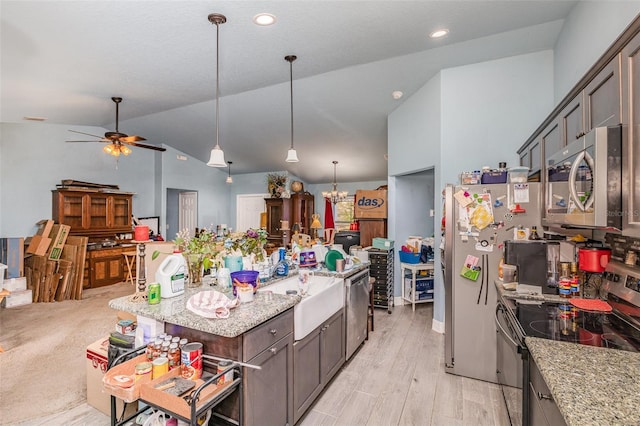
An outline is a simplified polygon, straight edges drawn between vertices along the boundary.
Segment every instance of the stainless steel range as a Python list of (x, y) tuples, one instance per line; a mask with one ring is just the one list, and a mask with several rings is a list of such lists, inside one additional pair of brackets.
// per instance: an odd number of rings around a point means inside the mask
[(496, 308), (496, 321), (498, 336), (498, 351), (497, 374), (509, 412), (512, 424), (528, 425), (528, 386), (522, 387), (522, 383), (528, 382), (528, 353), (525, 343), (525, 337), (535, 337), (628, 351), (640, 352), (640, 268), (611, 260), (602, 276), (603, 287), (607, 292), (607, 302), (613, 308), (611, 313), (595, 312), (576, 308), (570, 302), (546, 301), (518, 300), (501, 297)]

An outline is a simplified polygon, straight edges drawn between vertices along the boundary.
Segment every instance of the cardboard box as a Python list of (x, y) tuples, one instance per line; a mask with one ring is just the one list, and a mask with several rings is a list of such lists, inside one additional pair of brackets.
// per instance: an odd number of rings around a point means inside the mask
[(356, 193), (354, 203), (354, 215), (356, 219), (379, 218), (387, 218), (387, 190), (357, 190)]
[(20, 236), (15, 238), (4, 238), (0, 239), (0, 263), (7, 265), (6, 278), (18, 278), (24, 276), (24, 239)]
[(32, 303), (33, 298), (31, 289), (26, 289), (28, 290), (15, 291), (11, 293), (11, 295), (5, 297), (4, 307), (9, 308), (27, 305)]
[(42, 220), (37, 223), (38, 230), (34, 236), (32, 236), (29, 245), (27, 249), (27, 253), (43, 256), (46, 254), (48, 249), (51, 242), (50, 234), (54, 224), (53, 220)]
[[(109, 341), (107, 336), (89, 345), (86, 350), (86, 366), (87, 388), (87, 403), (107, 415), (110, 415), (110, 394), (104, 390), (102, 379), (107, 370), (108, 360), (108, 349)], [(132, 414), (137, 410), (137, 404), (128, 404), (127, 409), (127, 415)], [(120, 399), (117, 399), (116, 410), (119, 415), (122, 411), (124, 402)]]
[(4, 281), (0, 280), (2, 283), (0, 287), (4, 288), (7, 290), (12, 292), (26, 290), (27, 286), (26, 277), (21, 277), (19, 278), (12, 278), (4, 279)]
[(70, 231), (71, 227), (69, 225), (57, 224), (53, 226), (51, 234), (52, 243), (49, 249), (49, 260), (58, 260), (61, 258), (62, 252), (64, 246)]

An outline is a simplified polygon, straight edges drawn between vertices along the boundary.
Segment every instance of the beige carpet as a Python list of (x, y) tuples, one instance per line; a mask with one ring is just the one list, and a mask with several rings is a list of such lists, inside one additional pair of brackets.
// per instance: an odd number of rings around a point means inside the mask
[(83, 300), (33, 304), (21, 307), (0, 310), (0, 344), (5, 352), (0, 354), (0, 424), (5, 425), (67, 410), (86, 401), (86, 347), (115, 329), (116, 311), (108, 307), (108, 301), (135, 292), (131, 284), (122, 283), (83, 291)]

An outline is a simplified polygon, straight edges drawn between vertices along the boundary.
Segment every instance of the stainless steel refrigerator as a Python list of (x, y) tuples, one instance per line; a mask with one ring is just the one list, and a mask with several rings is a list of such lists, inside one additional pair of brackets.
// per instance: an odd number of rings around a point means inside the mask
[(498, 266), (502, 257), (505, 240), (527, 239), (534, 225), (541, 237), (541, 185), (537, 183), (500, 184), (447, 186), (445, 190), (445, 231), (443, 243), (442, 260), (445, 294), (445, 370), (449, 373), (496, 383), (496, 336), (495, 317), (497, 294), (494, 282), (498, 277)]

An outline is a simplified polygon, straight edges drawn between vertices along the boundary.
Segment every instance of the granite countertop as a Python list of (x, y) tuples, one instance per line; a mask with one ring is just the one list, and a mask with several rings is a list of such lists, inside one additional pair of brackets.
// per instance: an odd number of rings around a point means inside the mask
[[(235, 337), (293, 307), (301, 300), (300, 296), (294, 295), (290, 296), (277, 294), (255, 293), (253, 302), (241, 305), (231, 310), (228, 319), (210, 319), (202, 317), (186, 309), (186, 301), (193, 295), (201, 291), (210, 290), (222, 291), (216, 286), (203, 285), (197, 288), (186, 288), (184, 294), (173, 298), (163, 299), (156, 305), (151, 305), (147, 303), (133, 302), (129, 300), (131, 296), (126, 296), (111, 300), (108, 305), (114, 309), (166, 322), (225, 337)], [(343, 279), (369, 267), (369, 262), (356, 265), (351, 269), (342, 273), (332, 272), (321, 268), (313, 270), (315, 274), (323, 276), (334, 276)], [(298, 275), (296, 268), (286, 277), (271, 280), (260, 284), (259, 288), (266, 287), (270, 284)], [(231, 289), (227, 289), (223, 293), (232, 299)]]
[(640, 425), (640, 411), (638, 403), (640, 392), (640, 354), (631, 352), (531, 337), (526, 337), (525, 342), (554, 398), (559, 409), (568, 425)]

